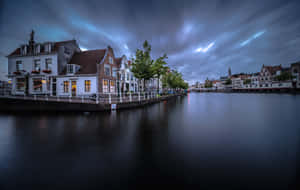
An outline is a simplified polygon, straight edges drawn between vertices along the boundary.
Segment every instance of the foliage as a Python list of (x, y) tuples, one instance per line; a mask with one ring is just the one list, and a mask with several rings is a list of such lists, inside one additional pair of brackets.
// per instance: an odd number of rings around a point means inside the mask
[(274, 80), (279, 81), (285, 81), (290, 80), (294, 78), (294, 76), (290, 75), (292, 74), (288, 72), (284, 72), (282, 73), (274, 78), (276, 79)]
[(245, 79), (243, 82), (243, 84), (247, 85), (245, 84), (250, 84), (251, 83), (251, 79)]
[(212, 80), (211, 82), (210, 80), (206, 79), (205, 82), (204, 87), (207, 88), (212, 88), (213, 86)]
[(187, 83), (183, 80), (182, 75), (178, 72), (174, 70), (171, 71), (163, 75), (162, 79), (163, 87), (166, 88), (168, 87), (174, 89), (180, 88), (181, 89), (187, 89), (188, 87), (188, 83)]
[(229, 78), (228, 78), (225, 83), (225, 85), (229, 85), (232, 84), (232, 80)]
[(157, 91), (159, 91), (159, 80), (161, 76), (167, 72), (169, 68), (166, 66), (164, 66), (168, 63), (165, 62), (165, 59), (167, 59), (167, 55), (165, 54), (161, 57), (160, 57), (154, 61), (154, 62), (151, 67), (152, 72), (153, 76), (157, 78), (158, 79), (157, 82)]
[(140, 80), (144, 79), (144, 88), (145, 86), (145, 81), (150, 79), (153, 78), (153, 71), (152, 67), (153, 61), (150, 56), (151, 48), (151, 46), (146, 40), (143, 45), (143, 50), (137, 49), (136, 52), (136, 57), (137, 58), (133, 59), (132, 68), (131, 70), (136, 78)]

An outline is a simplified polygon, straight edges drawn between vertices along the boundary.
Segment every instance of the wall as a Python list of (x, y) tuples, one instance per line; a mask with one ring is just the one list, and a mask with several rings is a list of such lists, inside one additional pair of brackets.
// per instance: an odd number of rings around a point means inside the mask
[(46, 74), (42, 72), (46, 67), (46, 60), (47, 58), (51, 58), (52, 60), (52, 73), (48, 75), (57, 75), (57, 55), (55, 52), (54, 54), (50, 54), (33, 56), (16, 57), (12, 57), (8, 58), (8, 74), (14, 74), (12, 73), (16, 71), (16, 61), (22, 61), (23, 69), (24, 70), (29, 73), (31, 74), (32, 71), (34, 66), (34, 60), (39, 59), (40, 59), (40, 64), (41, 74)]
[[(77, 91), (76, 92), (77, 96), (88, 95), (96, 94), (97, 90), (97, 77), (95, 76), (65, 76), (63, 77), (57, 77), (57, 82), (56, 86), (57, 90), (57, 95), (60, 96), (71, 96), (72, 92), (71, 87), (71, 81), (74, 80), (78, 83), (76, 83), (77, 87)], [(90, 92), (85, 92), (85, 80), (91, 80), (91, 88)], [(69, 81), (69, 91), (68, 93), (64, 93), (64, 81)]]

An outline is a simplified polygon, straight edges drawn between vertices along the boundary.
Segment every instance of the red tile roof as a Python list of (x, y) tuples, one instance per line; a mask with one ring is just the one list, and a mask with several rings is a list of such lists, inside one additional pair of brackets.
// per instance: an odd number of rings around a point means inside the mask
[(281, 65), (277, 66), (263, 66), (264, 68), (268, 70), (271, 74), (272, 75), (276, 74), (277, 71), (281, 71), (282, 69)]
[[(100, 63), (104, 57), (106, 52), (106, 49), (98, 49), (96, 50), (91, 50), (75, 53), (68, 64), (73, 64), (80, 65), (80, 68), (78, 72), (75, 73), (77, 74), (93, 74), (97, 73), (97, 63)], [(63, 74), (67, 71), (63, 70), (65, 71), (61, 74)]]
[(122, 57), (118, 58), (115, 58), (115, 62), (119, 67), (121, 65)]

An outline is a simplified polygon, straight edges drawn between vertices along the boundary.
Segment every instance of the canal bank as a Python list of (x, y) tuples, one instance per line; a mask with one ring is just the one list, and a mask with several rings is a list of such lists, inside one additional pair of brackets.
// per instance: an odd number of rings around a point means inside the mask
[(35, 99), (37, 100), (22, 98), (23, 97), (15, 98), (5, 98), (7, 97), (0, 98), (0, 112), (24, 112), (28, 111), (41, 112), (47, 111), (45, 112), (91, 112), (108, 111), (116, 109), (127, 109), (145, 106), (174, 98), (179, 96), (183, 96), (186, 94), (175, 94), (171, 95), (167, 95), (159, 97), (148, 99), (129, 101), (120, 102), (112, 104), (110, 103), (87, 103), (78, 101), (73, 102), (59, 101), (48, 99), (47, 101), (43, 100)]

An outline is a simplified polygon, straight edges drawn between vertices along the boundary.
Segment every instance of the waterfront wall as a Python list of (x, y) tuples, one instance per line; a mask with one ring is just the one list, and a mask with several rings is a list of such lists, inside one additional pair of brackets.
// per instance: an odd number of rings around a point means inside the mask
[[(107, 111), (111, 111), (111, 104), (107, 103), (92, 104), (88, 103), (74, 102), (64, 102), (50, 101), (38, 100), (20, 99), (4, 98), (0, 98), (0, 112), (27, 112), (31, 111), (46, 112), (90, 112)], [(117, 109), (126, 109), (145, 106), (151, 104), (166, 100), (180, 96), (182, 96), (185, 94), (177, 94), (173, 95), (169, 95), (147, 100), (136, 101), (119, 103), (115, 104)]]

